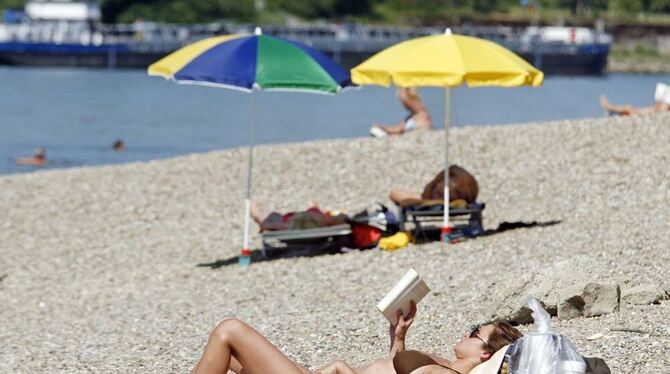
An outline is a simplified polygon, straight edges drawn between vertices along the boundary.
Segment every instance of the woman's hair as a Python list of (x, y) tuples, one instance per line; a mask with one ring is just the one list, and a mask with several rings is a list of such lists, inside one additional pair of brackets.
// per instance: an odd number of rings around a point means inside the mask
[(477, 181), (467, 170), (457, 165), (451, 165), (449, 168), (449, 188), (450, 200), (462, 199), (469, 203), (475, 202), (478, 196), (479, 188)]
[(35, 158), (42, 159), (46, 157), (46, 152), (44, 148), (40, 147), (38, 148), (36, 148), (34, 155)]
[(407, 88), (408, 95), (410, 96), (417, 99), (421, 99), (418, 89), (415, 87), (411, 87)]
[(506, 321), (499, 320), (489, 323), (494, 326), (494, 329), (491, 333), (488, 338), (488, 346), (491, 350), (493, 354), (494, 353), (506, 345), (510, 344), (514, 342), (523, 336), (523, 334)]

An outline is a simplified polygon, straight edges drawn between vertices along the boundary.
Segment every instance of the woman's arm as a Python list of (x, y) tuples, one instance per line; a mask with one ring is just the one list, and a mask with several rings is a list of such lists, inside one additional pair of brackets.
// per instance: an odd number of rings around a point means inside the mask
[(340, 360), (336, 360), (316, 371), (316, 374), (357, 374), (357, 372), (352, 368), (344, 361)]
[(415, 301), (411, 300), (410, 303), (410, 310), (407, 317), (404, 316), (401, 309), (398, 310), (398, 322), (396, 326), (391, 325), (389, 329), (389, 333), (391, 341), (391, 346), (389, 354), (389, 358), (392, 359), (399, 352), (405, 350), (405, 340), (407, 332), (412, 323), (417, 310)]

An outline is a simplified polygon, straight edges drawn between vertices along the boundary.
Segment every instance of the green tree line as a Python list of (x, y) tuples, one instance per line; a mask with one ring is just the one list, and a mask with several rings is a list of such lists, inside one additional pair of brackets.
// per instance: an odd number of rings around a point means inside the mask
[[(400, 22), (415, 23), (427, 20), (436, 20), (455, 14), (470, 14), (485, 15), (495, 12), (502, 13), (518, 10), (522, 5), (544, 10), (561, 10), (577, 16), (611, 14), (670, 13), (670, 0), (101, 0), (104, 22), (130, 22), (139, 18), (156, 21), (182, 23), (194, 23), (215, 21), (224, 19), (242, 22), (255, 22), (278, 19), (293, 16), (307, 20), (321, 19), (332, 20), (345, 20), (350, 19), (396, 23)], [(22, 9), (26, 0), (0, 0), (0, 9)]]

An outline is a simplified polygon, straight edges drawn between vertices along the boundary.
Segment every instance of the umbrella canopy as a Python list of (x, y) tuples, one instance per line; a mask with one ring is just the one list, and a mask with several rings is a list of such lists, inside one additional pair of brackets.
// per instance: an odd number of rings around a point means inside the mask
[[(212, 37), (193, 43), (178, 50), (149, 66), (147, 74), (161, 76), (179, 83), (188, 83), (229, 88), (249, 92), (256, 90), (272, 90), (293, 91), (334, 94), (351, 85), (350, 74), (324, 54), (305, 45), (285, 39), (263, 35), (258, 27), (253, 35), (241, 34)], [(255, 117), (254, 114), (250, 128), (250, 142), (247, 175), (247, 193), (246, 198), (243, 248), (239, 263), (248, 262), (250, 252), (249, 247), (249, 234)], [(254, 96), (252, 113), (255, 114), (255, 94)]]
[(474, 37), (452, 34), (448, 28), (444, 34), (421, 37), (396, 44), (374, 55), (351, 70), (354, 84), (388, 86), (392, 83), (401, 87), (432, 86), (445, 87), (445, 156), (444, 221), (442, 230), (448, 242), (451, 230), (449, 226), (448, 139), (448, 131), (450, 116), (450, 87), (465, 84), (472, 87), (485, 86), (540, 86), (543, 81), (543, 73), (512, 52), (493, 42)]
[(254, 35), (238, 34), (207, 38), (187, 46), (169, 55), (149, 66), (148, 73), (174, 80), (180, 83), (192, 83), (225, 87), (249, 92), (254, 89), (263, 90), (286, 90), (334, 93), (351, 84), (349, 73), (324, 54), (309, 47), (296, 42), (261, 34), (257, 31)]
[(435, 35), (417, 38), (394, 45), (378, 53), (351, 70), (353, 82), (363, 85), (369, 84), (387, 86), (392, 83), (400, 87), (431, 86), (458, 86), (465, 83), (469, 86), (519, 86), (523, 85), (538, 86), (543, 83), (543, 73), (509, 50), (493, 42), (478, 38), (460, 35), (453, 35), (448, 32), (442, 35)]

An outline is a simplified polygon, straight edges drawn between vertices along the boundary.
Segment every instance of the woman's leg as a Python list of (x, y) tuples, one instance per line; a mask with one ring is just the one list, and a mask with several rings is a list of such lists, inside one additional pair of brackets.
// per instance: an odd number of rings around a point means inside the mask
[(605, 95), (601, 95), (599, 99), (600, 104), (603, 109), (608, 112), (611, 113), (623, 115), (629, 115), (636, 114), (636, 111), (634, 107), (630, 105), (615, 105), (610, 102)]
[(260, 226), (262, 225), (263, 217), (262, 213), (261, 212), (254, 201), (250, 201), (250, 215), (256, 223)]
[(406, 207), (418, 204), (422, 201), (420, 193), (416, 192), (397, 189), (392, 189), (389, 195), (389, 199), (398, 205)]
[(246, 374), (266, 373), (309, 374), (309, 371), (301, 367), (289, 359), (257, 331), (245, 323), (235, 318), (231, 318), (220, 322), (210, 335), (209, 339), (202, 357), (193, 370), (191, 374), (201, 374), (210, 373), (225, 374), (231, 367)]

